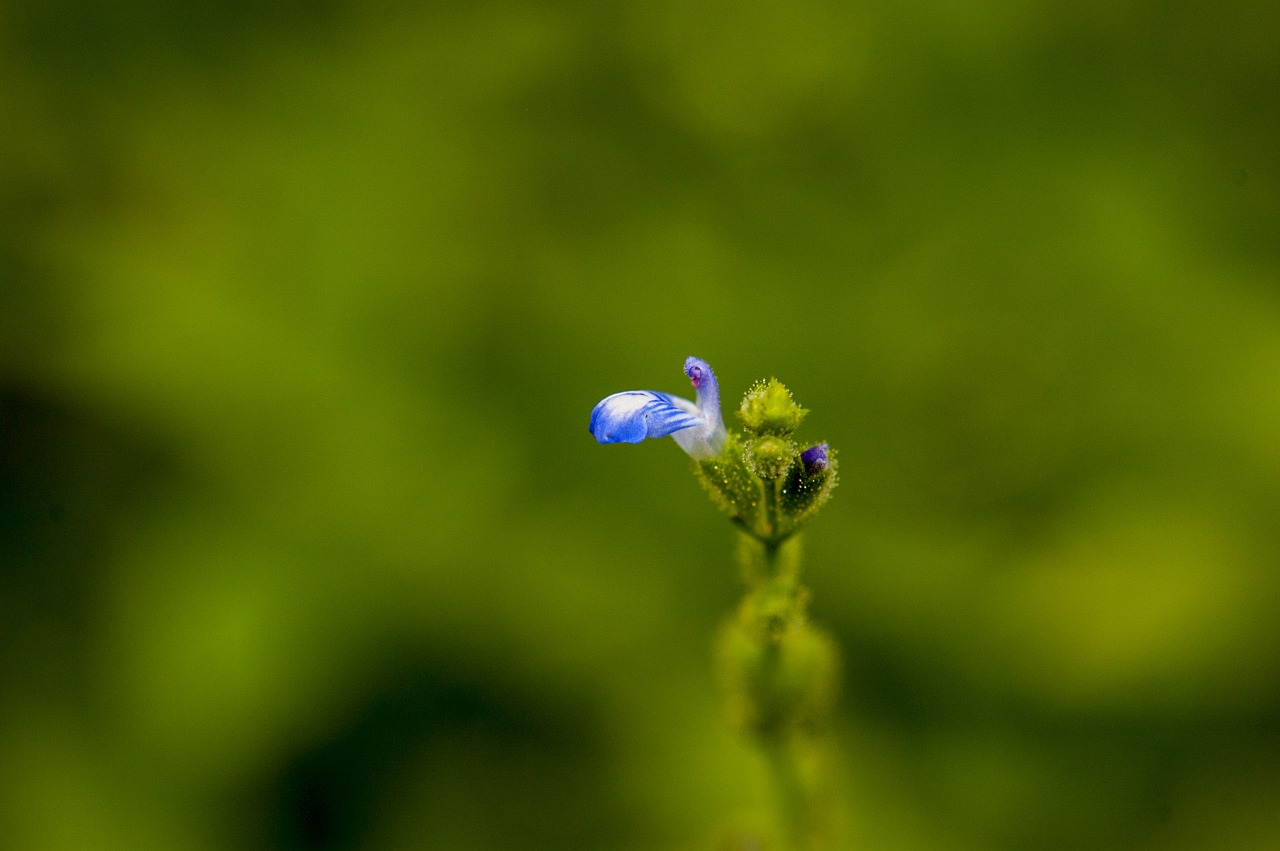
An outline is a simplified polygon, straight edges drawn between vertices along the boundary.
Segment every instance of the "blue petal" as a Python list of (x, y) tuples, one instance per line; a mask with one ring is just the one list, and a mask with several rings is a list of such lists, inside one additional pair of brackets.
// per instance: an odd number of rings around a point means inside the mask
[(800, 459), (808, 476), (814, 476), (826, 470), (829, 465), (829, 445), (825, 442), (810, 447), (801, 453)]
[(600, 443), (638, 443), (647, 438), (658, 438), (686, 429), (704, 425), (706, 421), (695, 413), (697, 409), (690, 401), (653, 391), (626, 391), (608, 396), (594, 407), (591, 415), (589, 428), (592, 434)]

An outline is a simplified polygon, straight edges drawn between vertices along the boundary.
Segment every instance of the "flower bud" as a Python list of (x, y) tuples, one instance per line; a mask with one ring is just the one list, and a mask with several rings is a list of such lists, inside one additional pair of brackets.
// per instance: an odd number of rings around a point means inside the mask
[(724, 624), (717, 634), (716, 659), (719, 676), (728, 701), (727, 707), (731, 722), (740, 729), (756, 735), (774, 735), (799, 726), (811, 728), (820, 727), (829, 718), (838, 688), (839, 673), (838, 652), (831, 638), (802, 619), (794, 619), (777, 632), (766, 635), (750, 628), (738, 617)]
[(800, 454), (800, 462), (790, 472), (782, 486), (780, 504), (783, 513), (798, 525), (809, 519), (829, 498), (837, 482), (837, 462), (836, 455), (825, 442), (811, 447)]
[(808, 412), (795, 403), (789, 390), (774, 377), (766, 381), (759, 382), (748, 391), (737, 414), (747, 431), (759, 435), (773, 435), (790, 436), (798, 427)]
[(813, 477), (826, 470), (829, 464), (829, 446), (826, 442), (809, 447), (801, 454), (800, 459), (804, 467), (806, 476)]
[(787, 473), (795, 462), (797, 451), (791, 441), (778, 437), (769, 436), (756, 439), (748, 444), (744, 457), (749, 468), (759, 477), (768, 481), (779, 479)]

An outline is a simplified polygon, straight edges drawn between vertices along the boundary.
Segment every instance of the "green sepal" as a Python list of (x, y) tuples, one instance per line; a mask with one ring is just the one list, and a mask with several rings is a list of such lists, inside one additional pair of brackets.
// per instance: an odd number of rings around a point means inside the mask
[(828, 450), (828, 467), (815, 475), (807, 475), (802, 464), (797, 463), (791, 469), (779, 492), (779, 512), (789, 523), (792, 528), (796, 528), (811, 518), (829, 498), (838, 481), (836, 454), (835, 450)]
[(754, 435), (768, 435), (791, 436), (809, 412), (796, 404), (789, 390), (774, 377), (756, 383), (745, 395), (737, 415), (748, 432)]
[(699, 479), (715, 503), (746, 529), (754, 528), (762, 497), (761, 482), (751, 471), (744, 460), (742, 441), (737, 434), (729, 432), (722, 452), (718, 456), (696, 462), (695, 469)]

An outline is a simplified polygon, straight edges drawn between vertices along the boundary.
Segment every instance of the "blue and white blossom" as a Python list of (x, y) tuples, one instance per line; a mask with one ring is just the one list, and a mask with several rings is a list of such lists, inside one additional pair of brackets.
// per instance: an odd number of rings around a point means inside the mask
[(600, 443), (638, 443), (647, 438), (670, 436), (686, 453), (698, 460), (714, 457), (720, 453), (726, 441), (726, 430), (721, 414), (718, 386), (713, 372), (707, 362), (691, 356), (685, 361), (685, 371), (696, 392), (696, 402), (661, 392), (644, 390), (615, 393), (600, 401), (592, 411), (589, 430)]

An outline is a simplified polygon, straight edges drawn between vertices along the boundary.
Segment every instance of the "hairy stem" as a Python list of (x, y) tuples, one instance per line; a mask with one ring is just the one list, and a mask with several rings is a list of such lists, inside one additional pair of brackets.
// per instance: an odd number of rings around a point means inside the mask
[(788, 845), (796, 850), (804, 847), (804, 830), (807, 817), (808, 802), (805, 786), (788, 743), (783, 736), (768, 736), (761, 743), (761, 748), (772, 776), (780, 812), (780, 819)]
[[(807, 792), (792, 747), (792, 732), (784, 727), (758, 732), (757, 739), (773, 782), (778, 801), (780, 822), (786, 834), (786, 840), (792, 848), (801, 849), (809, 805)], [(781, 558), (782, 541), (764, 541), (765, 582), (774, 589), (774, 593), (783, 594), (793, 603), (797, 592), (798, 555), (793, 553), (789, 558)], [(781, 632), (769, 634), (764, 651), (763, 667), (770, 680), (780, 676), (785, 630)]]
[[(764, 500), (764, 530), (767, 536), (766, 545), (777, 540), (778, 526), (778, 499), (776, 482), (772, 480), (763, 480), (762, 485)], [(776, 551), (777, 543), (772, 544)]]

